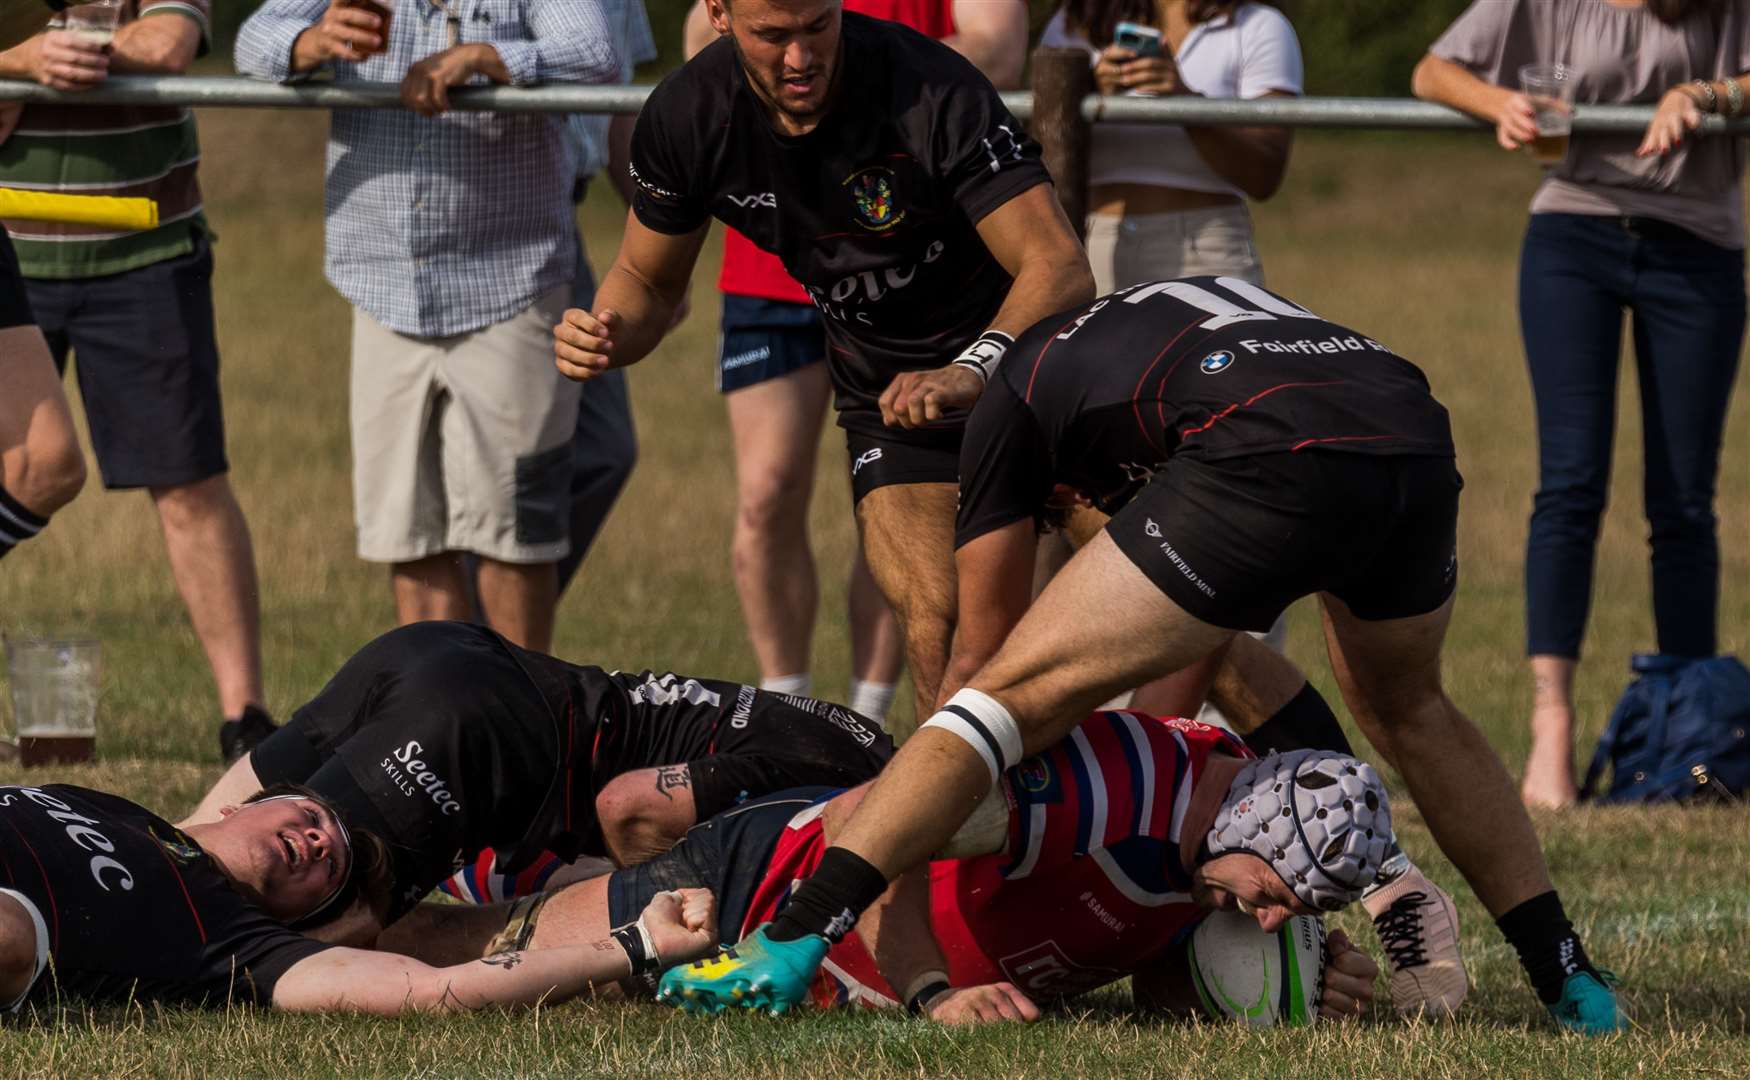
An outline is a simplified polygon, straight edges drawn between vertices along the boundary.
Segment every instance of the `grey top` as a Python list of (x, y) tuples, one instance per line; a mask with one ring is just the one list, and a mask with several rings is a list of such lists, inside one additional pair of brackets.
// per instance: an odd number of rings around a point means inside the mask
[[(1725, 0), (1718, 13), (1695, 12), (1678, 25), (1667, 27), (1641, 5), (1625, 6), (1602, 0), (1476, 0), (1431, 47), (1432, 54), (1458, 64), (1492, 84), (1518, 89), (1518, 68), (1529, 63), (1564, 63), (1578, 73), (1576, 100), (1580, 104), (1654, 104), (1667, 89), (1694, 78), (1725, 79), (1750, 70), (1750, 0)], [(1646, 216), (1678, 225), (1731, 250), (1745, 247), (1745, 227), (1739, 186), (1745, 160), (1741, 140), (1729, 137), (1693, 137), (1665, 157), (1636, 158), (1640, 134), (1575, 133), (1565, 160), (1551, 170), (1530, 205), (1532, 212)]]

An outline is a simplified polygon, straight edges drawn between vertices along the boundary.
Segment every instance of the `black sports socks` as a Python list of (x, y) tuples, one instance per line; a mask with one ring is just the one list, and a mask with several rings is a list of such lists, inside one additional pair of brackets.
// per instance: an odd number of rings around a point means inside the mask
[(1256, 729), (1244, 735), (1245, 742), (1259, 753), (1284, 752), (1301, 749), (1329, 750), (1353, 756), (1353, 750), (1332, 710), (1317, 690), (1307, 682), (1293, 698)]
[(27, 509), (0, 486), (0, 558), (4, 557), (13, 547), (36, 536), (47, 523), (47, 518), (38, 515)]
[(809, 934), (817, 934), (837, 943), (855, 926), (857, 918), (887, 890), (888, 880), (878, 869), (850, 850), (830, 846), (823, 855), (816, 871), (795, 889), (789, 901), (767, 931), (767, 937), (778, 942), (795, 940)]
[(1602, 978), (1590, 961), (1565, 912), (1557, 891), (1550, 890), (1518, 905), (1497, 920), (1497, 925), (1515, 950), (1539, 997), (1546, 1004), (1552, 1004), (1560, 998), (1563, 984), (1570, 975), (1583, 971)]

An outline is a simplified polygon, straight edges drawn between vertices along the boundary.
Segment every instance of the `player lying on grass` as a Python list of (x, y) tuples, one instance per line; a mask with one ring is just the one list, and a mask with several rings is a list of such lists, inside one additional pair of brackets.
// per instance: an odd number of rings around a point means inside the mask
[[(815, 873), (795, 888), (758, 950), (744, 950), (741, 978), (773, 982), (775, 996), (801, 992), (789, 969), (810, 969), (901, 874), (926, 862), (1017, 760), (1057, 743), (1099, 701), (1202, 660), (1243, 631), (1264, 631), (1298, 597), (1319, 596), (1333, 669), (1360, 728), (1402, 775), (1434, 838), (1500, 926), (1556, 1022), (1572, 1030), (1601, 1034), (1627, 1026), (1608, 976), (1593, 966), (1552, 885), (1536, 834), (1499, 757), (1443, 690), (1439, 661), (1456, 591), (1459, 478), (1448, 416), (1418, 368), (1380, 343), (1241, 279), (1197, 277), (1140, 284), (1040, 321), (1010, 348), (973, 410), (962, 445), (956, 542), (959, 624), (939, 709), (895, 756)], [(1060, 485), (1114, 516), (1033, 601), (1030, 591), (1039, 517)]]
[[(460, 866), (489, 848), (501, 853), (504, 871), (533, 886), (542, 870), (582, 855), (610, 856), (623, 865), (665, 850), (691, 826), (747, 797), (804, 784), (850, 785), (872, 777), (892, 752), (891, 742), (875, 723), (833, 704), (766, 693), (738, 684), (673, 675), (611, 673), (520, 649), (486, 628), (458, 622), (426, 622), (391, 630), (362, 649), (286, 725), (228, 770), (185, 824), (215, 820), (221, 808), (270, 783), (304, 784), (340, 809), (350, 826), (369, 829), (388, 844), (395, 892), (385, 915), (391, 922)], [(367, 939), (374, 927), (364, 924), (336, 937), (343, 940)]]
[[(1307, 750), (1258, 760), (1233, 736), (1202, 723), (1114, 711), (1093, 714), (1061, 744), (1016, 766), (950, 847), (956, 858), (932, 863), (926, 888), (896, 888), (829, 952), (821, 969), (790, 972), (815, 1004), (909, 1005), (940, 1021), (1034, 1019), (1038, 1002), (1079, 994), (1130, 976), (1139, 1006), (1186, 1001), (1189, 975), (1182, 956), (1187, 933), (1213, 908), (1250, 913), (1264, 929), (1352, 901), (1375, 876), (1391, 829), (1386, 794), (1370, 766), (1340, 755)], [(455, 960), (509, 944), (541, 948), (597, 939), (666, 889), (709, 888), (718, 898), (724, 937), (752, 934), (753, 943), (796, 879), (809, 874), (868, 789), (839, 793), (807, 788), (750, 801), (697, 826), (672, 850), (646, 863), (518, 903), (506, 924), (506, 909), (427, 905), (384, 937), (434, 960)], [(1353, 1015), (1370, 1001), (1376, 966), (1334, 933), (1320, 1009), (1328, 1017)], [(688, 1003), (714, 1010), (737, 991), (695, 964)], [(423, 933), (404, 933), (430, 915)]]
[(703, 952), (717, 940), (711, 898), (704, 892), (656, 897), (631, 928), (536, 955), (511, 952), (439, 968), (402, 956), (333, 946), (287, 928), (349, 905), (387, 907), (390, 888), (382, 841), (342, 824), (332, 806), (301, 791), (265, 792), (241, 806), (226, 806), (220, 820), (180, 829), (123, 798), (75, 786), (0, 786), (0, 1010), (64, 1001), (154, 1003), (223, 1007), (245, 1001), (299, 1011), (344, 1010), (383, 1013), (555, 1002), (624, 977), (649, 952), (676, 959)]

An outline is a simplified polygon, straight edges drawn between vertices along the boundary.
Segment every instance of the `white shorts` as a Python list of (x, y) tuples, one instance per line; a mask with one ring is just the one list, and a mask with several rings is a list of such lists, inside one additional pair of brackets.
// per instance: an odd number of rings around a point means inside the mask
[(571, 444), (577, 421), (579, 385), (557, 373), (551, 333), (570, 299), (570, 285), (554, 290), (506, 321), (453, 337), (417, 338), (390, 331), (356, 308), (354, 314), (350, 412), (354, 463), (353, 480), (359, 556), (371, 562), (408, 562), (448, 551), (470, 552), (506, 563), (531, 564), (557, 561), (569, 552), (569, 492), (572, 467)]
[(1118, 216), (1089, 214), (1086, 219), (1086, 250), (1100, 296), (1140, 282), (1204, 275), (1226, 275), (1262, 285), (1262, 269), (1254, 243), (1250, 216), (1244, 204), (1165, 213)]
[(20, 994), (9, 1002), (0, 1001), (0, 1011), (10, 1012), (18, 1010), (28, 996), (37, 979), (40, 978), (48, 963), (50, 943), (47, 926), (37, 906), (24, 894), (11, 889), (0, 887), (0, 894), (22, 906), (32, 923), (35, 937), (35, 967), (30, 980)]

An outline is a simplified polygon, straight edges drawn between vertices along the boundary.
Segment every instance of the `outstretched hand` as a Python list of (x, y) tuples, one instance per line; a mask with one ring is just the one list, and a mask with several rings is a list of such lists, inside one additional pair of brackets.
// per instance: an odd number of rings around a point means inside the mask
[(1010, 983), (1004, 982), (978, 986), (952, 989), (942, 992), (930, 1002), (926, 1010), (929, 1019), (939, 1023), (954, 1025), (1000, 1022), (1033, 1022), (1041, 1016), (1040, 1010), (1025, 993)]
[(1342, 930), (1334, 929), (1327, 938), (1327, 958), (1324, 975), (1324, 985), (1319, 1004), (1319, 1016), (1325, 1020), (1340, 1021), (1354, 1018), (1364, 1013), (1372, 1003), (1374, 982), (1380, 972), (1376, 963), (1354, 945)]
[(690, 888), (656, 893), (641, 915), (640, 921), (649, 933), (663, 963), (668, 966), (689, 962), (706, 955), (719, 947), (715, 898), (709, 889)]

